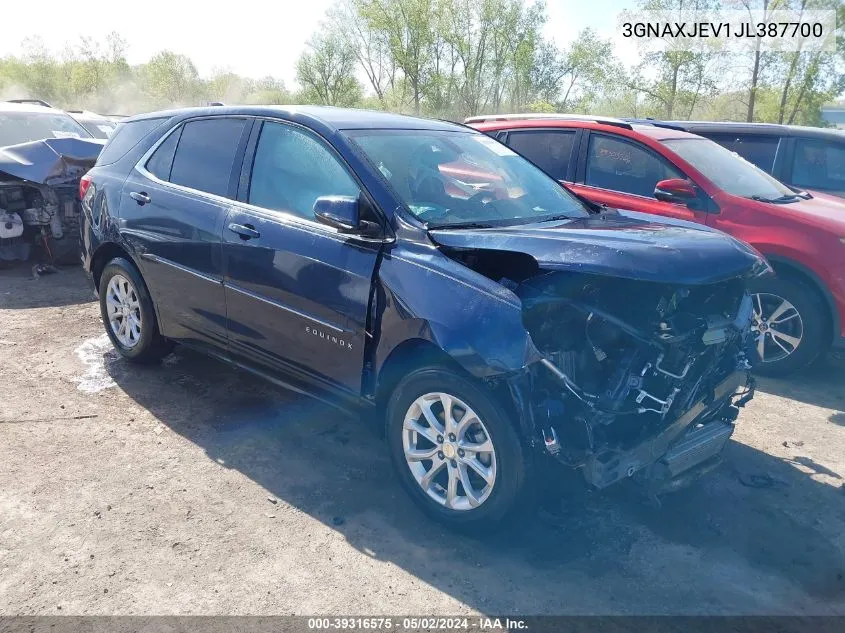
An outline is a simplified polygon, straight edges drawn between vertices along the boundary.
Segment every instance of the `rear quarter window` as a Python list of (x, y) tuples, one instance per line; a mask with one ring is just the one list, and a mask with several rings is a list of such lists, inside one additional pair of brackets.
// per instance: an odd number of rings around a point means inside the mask
[(107, 165), (115, 163), (127, 154), (145, 137), (154, 130), (161, 126), (168, 117), (158, 118), (145, 119), (118, 124), (98, 158), (96, 165)]

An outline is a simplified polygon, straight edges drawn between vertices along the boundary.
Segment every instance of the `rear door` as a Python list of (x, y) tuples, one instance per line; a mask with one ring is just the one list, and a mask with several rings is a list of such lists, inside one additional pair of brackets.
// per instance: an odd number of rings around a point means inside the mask
[(342, 159), (326, 141), (301, 126), (275, 121), (257, 121), (241, 177), (240, 202), (233, 205), (226, 219), (224, 233), (225, 285), (231, 351), (268, 365), (346, 392), (360, 394), (367, 320), (373, 273), (382, 241), (341, 234), (337, 230), (317, 222), (312, 210), (316, 198), (329, 195), (358, 196), (363, 190)]
[(574, 190), (589, 199), (612, 208), (655, 214), (705, 224), (708, 214), (703, 211), (691, 209), (687, 205), (658, 201), (653, 194), (656, 184), (662, 180), (673, 178), (688, 178), (685, 174), (652, 149), (632, 139), (609, 133), (589, 131), (587, 138), (582, 141), (575, 184), (571, 185)]
[(225, 346), (227, 341), (225, 297), (222, 284), (223, 266), (221, 242), (225, 217), (237, 189), (237, 173), (246, 143), (250, 121), (244, 118), (216, 117), (188, 121), (177, 126), (149, 151), (131, 173), (124, 186), (120, 214), (123, 235), (134, 244), (144, 278), (156, 305), (163, 334), (174, 339)]

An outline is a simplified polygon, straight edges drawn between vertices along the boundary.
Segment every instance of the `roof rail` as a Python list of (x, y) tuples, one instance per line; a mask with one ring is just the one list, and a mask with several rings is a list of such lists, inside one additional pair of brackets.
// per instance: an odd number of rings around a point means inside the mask
[(688, 131), (683, 125), (676, 123), (671, 123), (651, 118), (625, 118), (624, 120), (633, 124), (639, 124), (650, 125), (657, 127), (679, 131)]
[(481, 115), (469, 117), (464, 120), (465, 124), (501, 121), (526, 120), (559, 120), (582, 121), (592, 122), (616, 126), (628, 129), (632, 129), (631, 124), (622, 119), (610, 117), (573, 114), (549, 113), (518, 113), (516, 114), (503, 114)]
[(10, 99), (6, 101), (8, 102), (21, 104), (38, 105), (51, 108), (53, 107), (50, 104), (42, 100), (38, 99)]

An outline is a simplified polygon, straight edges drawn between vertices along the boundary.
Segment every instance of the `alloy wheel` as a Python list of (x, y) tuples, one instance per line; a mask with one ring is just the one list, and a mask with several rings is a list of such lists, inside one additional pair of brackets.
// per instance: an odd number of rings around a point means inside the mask
[(402, 440), (406, 462), (414, 478), (426, 494), (437, 503), (452, 510), (465, 511), (477, 508), (489, 498), (496, 481), (496, 453), (488, 430), (474, 411), (459, 398), (443, 392), (431, 392), (418, 397), (407, 410), (403, 424)]
[(127, 348), (132, 348), (137, 345), (141, 337), (142, 327), (141, 307), (137, 291), (131, 282), (124, 275), (116, 274), (109, 281), (106, 294), (106, 302), (109, 325), (113, 334), (122, 345)]
[(753, 295), (754, 310), (752, 320), (752, 330), (755, 334), (756, 342), (756, 349), (761, 362), (768, 363), (782, 360), (796, 351), (803, 338), (804, 330), (803, 322), (800, 314), (792, 303), (780, 296), (768, 293), (757, 293)]

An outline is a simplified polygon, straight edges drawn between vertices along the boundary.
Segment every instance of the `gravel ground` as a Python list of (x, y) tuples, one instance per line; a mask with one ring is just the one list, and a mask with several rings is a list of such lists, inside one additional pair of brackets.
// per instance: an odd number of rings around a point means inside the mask
[(104, 336), (97, 306), (81, 271), (70, 269), (33, 281), (22, 268), (0, 273), (0, 614), (457, 614), (461, 613), (566, 614), (845, 614), (845, 356), (834, 357), (789, 381), (762, 380), (757, 397), (744, 412), (722, 469), (655, 509), (624, 487), (593, 494), (546, 493), (547, 511), (526, 519), (524, 528), (496, 536), (472, 537), (451, 534), (422, 516), (399, 488), (374, 425), (350, 419), (195, 353), (179, 349), (159, 367), (138, 368), (119, 360)]

